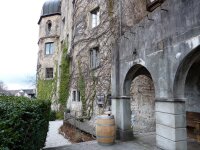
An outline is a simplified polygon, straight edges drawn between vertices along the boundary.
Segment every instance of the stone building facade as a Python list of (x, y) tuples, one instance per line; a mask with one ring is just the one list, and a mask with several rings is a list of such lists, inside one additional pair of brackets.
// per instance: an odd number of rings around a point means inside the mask
[[(162, 149), (173, 150), (187, 150), (187, 132), (190, 128), (195, 134), (195, 126), (199, 124), (193, 120), (199, 120), (199, 98), (199, 72), (197, 68), (199, 64), (199, 47), (200, 43), (199, 38), (199, 25), (200, 27), (199, 16), (200, 13), (199, 8), (200, 4), (199, 0), (183, 1), (172, 0), (158, 1), (155, 0), (148, 4), (143, 1), (143, 7), (139, 6), (140, 3), (134, 3), (136, 8), (141, 8), (144, 13), (138, 21), (129, 30), (125, 32), (120, 41), (117, 45), (115, 51), (112, 64), (112, 110), (116, 117), (116, 121), (118, 126), (118, 135), (123, 139), (128, 138), (128, 135), (132, 136), (132, 130), (130, 130), (131, 122), (130, 120), (131, 116), (131, 109), (127, 110), (130, 106), (131, 85), (133, 80), (142, 75), (148, 77), (153, 83), (155, 94), (155, 103), (154, 107), (155, 111), (156, 145)], [(195, 135), (197, 139), (199, 135)]]
[[(132, 138), (133, 134), (152, 132), (156, 132), (156, 145), (162, 149), (171, 150), (183, 150), (187, 149), (187, 126), (189, 126), (194, 130), (194, 125), (190, 126), (191, 122), (194, 123), (186, 114), (196, 115), (197, 120), (200, 112), (199, 89), (199, 78), (200, 74), (198, 70), (200, 54), (199, 51), (200, 40), (199, 19), (200, 13), (199, 9), (200, 3), (198, 0), (183, 1), (167, 0), (92, 0), (52, 0), (46, 2), (43, 7), (43, 11), (39, 21), (40, 28), (38, 62), (38, 81), (43, 80), (47, 81), (54, 80), (54, 84), (52, 83), (51, 97), (54, 102), (53, 108), (59, 108), (58, 100), (59, 96), (61, 64), (63, 57), (63, 45), (66, 44), (68, 49), (66, 56), (70, 61), (70, 77), (69, 92), (69, 96), (67, 100), (66, 106), (72, 116), (82, 120), (89, 126), (95, 126), (94, 120), (95, 116), (102, 114), (110, 108), (115, 117), (117, 129), (117, 138), (124, 141)], [(50, 55), (45, 53), (45, 43), (54, 43), (54, 52)], [(51, 79), (48, 79), (46, 68), (53, 68), (53, 75)], [(49, 33), (49, 20), (51, 23), (51, 29)], [(47, 8), (48, 14), (44, 13)]]
[[(60, 2), (56, 2), (56, 1), (52, 3), (48, 1), (44, 3), (39, 21), (38, 20), (39, 28), (39, 39), (38, 43), (39, 47), (38, 57), (37, 72), (37, 96), (40, 98), (44, 98), (53, 99), (52, 104), (53, 102), (52, 109), (58, 110), (56, 103), (57, 97), (57, 95), (56, 84), (53, 88), (52, 82), (53, 84), (52, 80), (57, 76), (56, 71), (58, 67), (59, 58), (60, 52), (60, 36), (61, 30), (60, 32), (61, 26), (60, 28), (61, 16), (61, 11), (60, 6), (61, 6)], [(48, 91), (45, 91), (45, 87), (46, 89)], [(46, 88), (49, 86), (50, 88)]]

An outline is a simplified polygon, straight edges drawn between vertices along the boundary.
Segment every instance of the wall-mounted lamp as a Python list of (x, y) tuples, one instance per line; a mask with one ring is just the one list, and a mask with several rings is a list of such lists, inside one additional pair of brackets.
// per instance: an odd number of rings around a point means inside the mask
[(97, 104), (99, 107), (103, 107), (105, 103), (105, 95), (103, 94), (99, 94), (101, 95), (97, 95), (97, 99), (96, 100)]

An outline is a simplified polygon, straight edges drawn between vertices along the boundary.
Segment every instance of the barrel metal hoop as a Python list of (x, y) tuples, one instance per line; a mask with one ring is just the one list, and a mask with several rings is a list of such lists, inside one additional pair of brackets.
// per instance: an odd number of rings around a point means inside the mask
[(99, 144), (103, 146), (107, 146), (112, 145), (116, 142), (108, 143), (100, 142), (98, 141)]
[(100, 115), (102, 116), (96, 116), (96, 119), (114, 119), (114, 116), (113, 115), (109, 116), (105, 115)]
[(95, 136), (98, 138), (112, 138), (116, 136), (114, 136)]

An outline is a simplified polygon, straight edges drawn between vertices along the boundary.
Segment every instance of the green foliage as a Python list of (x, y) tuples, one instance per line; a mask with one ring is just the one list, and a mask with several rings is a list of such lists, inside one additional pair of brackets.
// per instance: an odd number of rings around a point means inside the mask
[(37, 98), (40, 99), (46, 99), (50, 100), (52, 99), (53, 89), (54, 83), (53, 85), (54, 81), (55, 80), (43, 80), (39, 79), (37, 82), (37, 94), (38, 92)]
[(70, 76), (70, 59), (69, 57), (65, 57), (67, 56), (67, 52), (68, 50), (66, 44), (65, 45), (63, 51), (61, 63), (61, 71), (60, 84), (59, 97), (59, 101), (61, 105), (61, 110), (63, 113), (66, 107), (66, 103), (69, 96), (69, 92)]
[(59, 120), (63, 120), (64, 118), (64, 112), (58, 111), (60, 112), (56, 112), (56, 119)]
[(51, 110), (50, 113), (50, 121), (55, 121), (56, 119), (56, 111)]
[(49, 122), (50, 106), (50, 101), (44, 100), (32, 100), (22, 97), (14, 97), (0, 96), (0, 140), (0, 149), (9, 150), (38, 150), (44, 146), (47, 134)]
[(61, 120), (65, 119), (64, 118), (64, 112), (59, 111), (57, 112), (52, 110), (50, 113), (50, 121)]
[(87, 116), (87, 102), (85, 94), (86, 93), (85, 90), (85, 83), (84, 76), (83, 76), (81, 68), (80, 61), (78, 61), (78, 68), (79, 72), (78, 85), (78, 90), (79, 88), (82, 104), (82, 114), (83, 116)]

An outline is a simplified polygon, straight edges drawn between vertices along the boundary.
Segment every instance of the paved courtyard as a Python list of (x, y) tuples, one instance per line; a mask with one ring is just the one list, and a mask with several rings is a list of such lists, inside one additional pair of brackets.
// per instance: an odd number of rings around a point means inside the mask
[(57, 121), (50, 121), (49, 124), (49, 130), (47, 136), (46, 142), (45, 145), (47, 145), (43, 148), (57, 147), (65, 145), (67, 145), (72, 144), (60, 134), (59, 135), (58, 130), (63, 123), (63, 121), (61, 120)]
[[(95, 141), (86, 142), (75, 144), (68, 145), (57, 147), (46, 148), (46, 150), (159, 150), (161, 149), (157, 148), (156, 147), (155, 133), (149, 133), (151, 134), (147, 134), (139, 136), (138, 136), (133, 140), (128, 142), (124, 142), (116, 141), (117, 142), (113, 145), (107, 146), (100, 145)], [(200, 144), (197, 143), (192, 140), (188, 140), (188, 150), (199, 150), (200, 148)]]

